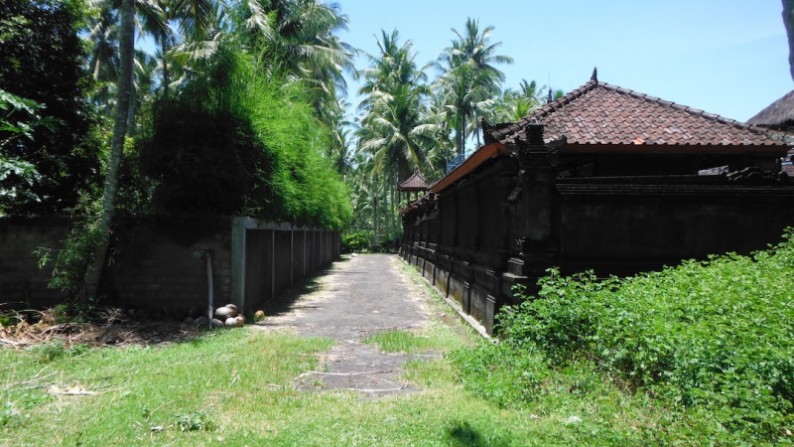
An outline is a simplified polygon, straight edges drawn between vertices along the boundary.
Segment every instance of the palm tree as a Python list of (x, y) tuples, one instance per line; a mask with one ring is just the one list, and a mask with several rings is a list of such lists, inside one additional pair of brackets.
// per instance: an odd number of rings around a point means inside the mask
[[(87, 296), (96, 296), (103, 268), (106, 262), (111, 226), (115, 212), (115, 203), (117, 194), (119, 169), (122, 156), (124, 141), (127, 135), (133, 85), (135, 46), (135, 24), (137, 11), (144, 29), (153, 30), (163, 34), (167, 33), (168, 25), (162, 10), (153, 0), (95, 0), (97, 4), (106, 8), (117, 7), (119, 20), (118, 43), (119, 64), (113, 130), (102, 200), (102, 210), (97, 227), (97, 251), (95, 270), (87, 272), (86, 282), (87, 286)], [(179, 9), (189, 8), (205, 3), (206, 0), (174, 0), (173, 5)], [(196, 23), (203, 23), (203, 19), (196, 17)]]
[(355, 72), (352, 61), (356, 51), (351, 46), (341, 41), (335, 33), (348, 27), (348, 19), (335, 4), (327, 4), (319, 0), (273, 0), (267, 3), (260, 0), (249, 0), (239, 4), (234, 15), (240, 29), (248, 31), (243, 34), (243, 42), (249, 49), (258, 53), (260, 66), (272, 76), (286, 75), (290, 82), (305, 82), (318, 117), (325, 122), (332, 125), (331, 116), (325, 112), (336, 105), (338, 93), (345, 93), (346, 87), (343, 74)]
[(398, 33), (395, 31), (390, 35), (383, 31), (378, 45), (381, 55), (369, 57), (372, 66), (364, 72), (364, 82), (359, 93), (368, 95), (359, 106), (365, 112), (359, 131), (359, 150), (372, 155), (374, 169), (382, 175), (396, 173), (397, 180), (405, 180), (415, 168), (431, 169), (426, 151), (440, 131), (440, 125), (426, 119), (428, 115), (427, 100), (430, 91), (423, 82), (426, 76), (423, 69), (418, 69), (415, 63), (410, 41), (400, 46)]
[(126, 137), (133, 80), (133, 66), (135, 29), (134, 24), (135, 7), (134, 0), (121, 0), (119, 10), (120, 27), (119, 32), (119, 72), (112, 139), (103, 192), (102, 205), (102, 211), (97, 228), (97, 252), (95, 269), (87, 272), (86, 284), (88, 288), (83, 299), (97, 295), (102, 271), (106, 262), (111, 225), (115, 212), (115, 201), (117, 193), (119, 168), (121, 161), (124, 142)]
[(113, 104), (112, 98), (112, 87), (118, 80), (119, 55), (118, 50), (118, 11), (112, 8), (106, 3), (92, 5), (98, 8), (98, 13), (94, 20), (89, 26), (89, 31), (86, 39), (90, 45), (88, 61), (88, 67), (96, 86), (92, 99), (95, 105), (104, 109), (104, 114), (109, 116), (112, 111)]
[(440, 59), (442, 74), (439, 80), (439, 86), (450, 109), (450, 120), (454, 120), (455, 138), (458, 154), (463, 154), (465, 150), (465, 141), (469, 135), (476, 134), (479, 142), (478, 126), (476, 118), (491, 106), (493, 98), (499, 93), (501, 84), (504, 80), (504, 75), (494, 64), (509, 64), (513, 62), (512, 58), (495, 54), (501, 42), (491, 43), (491, 37), (494, 27), (489, 25), (480, 34), (478, 21), (468, 18), (463, 33), (452, 30), (456, 37), (452, 42), (452, 46), (445, 49)]
[(360, 134), (361, 139), (359, 150), (372, 153), (375, 170), (382, 173), (396, 172), (400, 181), (407, 179), (415, 168), (430, 169), (429, 160), (425, 149), (439, 129), (436, 124), (423, 121), (422, 90), (408, 85), (403, 85), (390, 92), (374, 92), (370, 97), (374, 99), (372, 111), (362, 120)]
[(443, 121), (438, 119), (429, 109), (430, 90), (426, 83), (425, 69), (417, 67), (410, 40), (401, 45), (397, 30), (390, 33), (383, 31), (378, 42), (379, 55), (369, 55), (370, 66), (362, 72), (363, 81), (359, 93), (366, 96), (358, 108), (362, 114), (356, 134), (357, 139), (358, 177), (366, 185), (353, 188), (360, 193), (366, 192), (367, 200), (357, 200), (356, 214), (372, 220), (374, 242), (399, 237), (400, 227), (397, 215), (398, 206), (396, 190), (398, 182), (408, 178), (415, 169), (419, 169), (427, 175), (434, 171), (439, 140), (443, 141)]
[(170, 26), (160, 27), (156, 21), (147, 24), (148, 26), (143, 30), (152, 35), (155, 41), (159, 46), (158, 56), (160, 60), (160, 68), (162, 80), (162, 91), (164, 99), (168, 97), (171, 83), (171, 73), (169, 69), (169, 58), (173, 57), (173, 48), (179, 45), (182, 53), (186, 53), (190, 59), (195, 58), (196, 48), (191, 48), (192, 51), (186, 51), (188, 45), (204, 47), (200, 44), (207, 40), (206, 32), (211, 26), (210, 17), (219, 17), (222, 5), (211, 0), (155, 0), (155, 4), (162, 12), (162, 17), (167, 25), (173, 22), (177, 22), (179, 33), (174, 33)]
[(538, 88), (536, 81), (529, 82), (523, 78), (517, 90), (512, 89), (508, 89), (496, 100), (488, 119), (498, 122), (515, 122), (527, 116), (543, 104), (547, 89), (546, 87)]

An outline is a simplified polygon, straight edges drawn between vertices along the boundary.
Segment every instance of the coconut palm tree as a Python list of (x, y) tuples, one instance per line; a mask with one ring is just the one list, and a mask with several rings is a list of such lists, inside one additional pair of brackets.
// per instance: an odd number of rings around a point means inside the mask
[(442, 140), (443, 121), (433, 114), (429, 106), (430, 90), (426, 83), (425, 67), (418, 69), (410, 40), (402, 44), (396, 30), (390, 33), (383, 31), (377, 43), (379, 54), (368, 56), (371, 65), (362, 72), (363, 81), (359, 93), (366, 96), (359, 106), (361, 116), (356, 134), (357, 139), (358, 176), (367, 185), (356, 190), (368, 192), (369, 200), (357, 202), (356, 215), (372, 216), (375, 238), (378, 243), (384, 238), (390, 240), (399, 237), (400, 227), (397, 215), (398, 202), (396, 192), (397, 184), (410, 176), (416, 168), (428, 175), (434, 171), (436, 150)]
[(370, 57), (371, 67), (364, 71), (364, 82), (359, 92), (366, 95), (359, 108), (365, 112), (358, 131), (359, 151), (371, 154), (374, 168), (381, 175), (396, 173), (397, 180), (405, 180), (416, 167), (428, 171), (431, 167), (426, 151), (442, 128), (436, 123), (427, 119), (428, 113), (427, 101), (430, 91), (424, 83), (426, 76), (423, 69), (417, 68), (411, 49), (411, 41), (399, 45), (399, 34), (395, 31), (390, 34), (382, 31), (382, 39), (377, 43), (381, 54)]
[(429, 160), (425, 149), (437, 132), (438, 128), (436, 124), (423, 121), (422, 90), (409, 85), (403, 85), (390, 92), (375, 92), (370, 96), (374, 99), (372, 111), (362, 120), (359, 134), (362, 138), (359, 147), (361, 151), (372, 152), (375, 170), (382, 173), (396, 172), (400, 181), (407, 179), (415, 168), (430, 169)]
[(454, 120), (455, 140), (459, 156), (465, 152), (465, 141), (469, 135), (476, 134), (479, 142), (477, 117), (483, 115), (492, 104), (492, 100), (499, 93), (501, 84), (504, 80), (504, 74), (496, 68), (495, 64), (509, 64), (513, 62), (511, 57), (495, 54), (501, 42), (491, 43), (491, 36), (494, 30), (494, 26), (488, 26), (480, 33), (478, 21), (468, 18), (463, 32), (452, 30), (456, 37), (442, 55), (439, 62), (442, 74), (438, 82), (439, 88), (450, 108), (450, 119)]
[(111, 225), (115, 212), (115, 203), (118, 186), (118, 177), (124, 142), (127, 132), (128, 118), (133, 81), (134, 38), (135, 34), (134, 18), (135, 12), (135, 0), (120, 0), (119, 11), (119, 71), (112, 138), (103, 191), (102, 204), (102, 210), (97, 228), (97, 245), (96, 262), (93, 270), (88, 270), (85, 283), (87, 287), (83, 299), (97, 295), (102, 271), (106, 262)]
[[(155, 4), (162, 10), (162, 16), (168, 26), (164, 28), (159, 28), (156, 22), (142, 31), (148, 32), (159, 46), (158, 56), (160, 63), (160, 70), (162, 81), (162, 93), (164, 98), (168, 97), (172, 79), (170, 67), (171, 60), (175, 58), (175, 53), (181, 56), (181, 64), (177, 61), (177, 67), (182, 68), (187, 64), (183, 61), (196, 59), (198, 54), (205, 57), (213, 52), (206, 52), (208, 42), (214, 41), (215, 34), (208, 35), (207, 30), (220, 28), (218, 20), (222, 20), (223, 4), (210, 0), (155, 0)], [(177, 24), (177, 33), (172, 29), (171, 24)], [(211, 19), (215, 18), (214, 24)]]
[(497, 98), (491, 111), (487, 116), (488, 119), (498, 122), (512, 122), (517, 121), (527, 116), (544, 103), (546, 93), (548, 89), (545, 87), (538, 88), (536, 81), (528, 81), (523, 78), (517, 89), (507, 89), (501, 96)]
[(347, 28), (349, 19), (340, 12), (338, 5), (325, 3), (319, 0), (275, 0), (267, 2), (260, 0), (248, 0), (235, 7), (233, 15), (241, 32), (242, 42), (248, 49), (257, 53), (260, 65), (271, 76), (286, 76), (290, 82), (303, 82), (306, 86), (318, 117), (328, 124), (333, 124), (330, 119), (332, 114), (324, 113), (330, 108), (335, 107), (338, 93), (345, 93), (346, 87), (343, 74), (355, 72), (352, 61), (357, 50), (340, 40), (336, 33)]

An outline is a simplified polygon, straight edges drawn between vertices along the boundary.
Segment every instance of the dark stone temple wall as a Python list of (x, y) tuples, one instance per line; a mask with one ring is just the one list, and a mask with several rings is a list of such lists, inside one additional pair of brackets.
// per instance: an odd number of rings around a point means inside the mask
[(531, 289), (550, 267), (559, 266), (564, 274), (592, 269), (601, 275), (613, 274), (626, 275), (677, 264), (682, 260), (729, 252), (748, 253), (779, 241), (786, 227), (794, 224), (794, 182), (783, 176), (767, 175), (733, 179), (726, 175), (706, 176), (685, 175), (557, 178), (560, 156), (552, 145), (545, 145), (521, 143), (508, 148), (508, 154), (487, 161), (449, 187), (436, 194), (431, 194), (403, 213), (404, 237), (400, 254), (445, 295), (459, 303), (462, 311), (478, 319), (491, 334), (494, 328), (494, 315), (502, 305), (514, 302), (512, 287), (520, 283)]

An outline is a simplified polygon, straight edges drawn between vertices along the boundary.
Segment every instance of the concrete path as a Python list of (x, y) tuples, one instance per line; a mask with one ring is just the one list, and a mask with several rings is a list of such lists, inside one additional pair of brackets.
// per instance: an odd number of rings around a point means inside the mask
[[(356, 390), (373, 396), (412, 391), (412, 387), (400, 380), (403, 364), (418, 355), (382, 353), (374, 345), (363, 344), (363, 340), (373, 334), (389, 330), (407, 330), (418, 329), (429, 322), (428, 291), (404, 275), (402, 262), (396, 255), (358, 255), (335, 263), (304, 290), (295, 292), (284, 300), (286, 304), (281, 309), (277, 308), (259, 327), (271, 330), (289, 328), (301, 335), (327, 337), (336, 340), (333, 348), (322, 356), (318, 370), (304, 374), (296, 380), (296, 387), (305, 390)], [(423, 356), (439, 356), (431, 353)]]

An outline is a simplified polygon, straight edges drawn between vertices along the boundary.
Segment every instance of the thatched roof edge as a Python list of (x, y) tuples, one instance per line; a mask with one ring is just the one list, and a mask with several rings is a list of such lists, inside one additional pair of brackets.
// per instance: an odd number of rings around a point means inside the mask
[(780, 98), (748, 120), (749, 124), (769, 127), (774, 126), (781, 126), (789, 122), (794, 121), (794, 90)]

